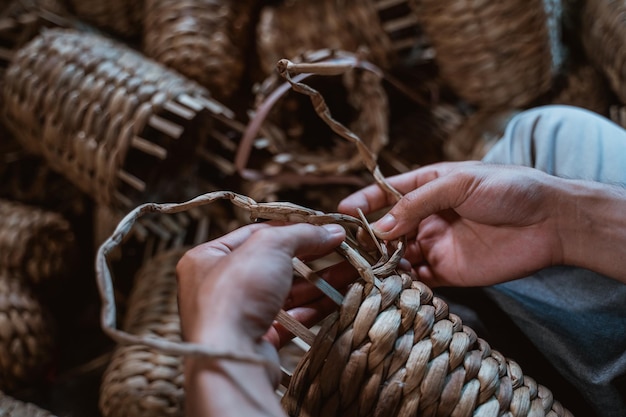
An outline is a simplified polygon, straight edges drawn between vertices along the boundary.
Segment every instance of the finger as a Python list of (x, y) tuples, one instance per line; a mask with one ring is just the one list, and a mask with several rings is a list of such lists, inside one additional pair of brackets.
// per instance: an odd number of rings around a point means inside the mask
[[(341, 212), (353, 215), (358, 215), (358, 208), (367, 214), (392, 205), (396, 202), (395, 197), (391, 196), (376, 184), (364, 188), (343, 199), (339, 204), (338, 209)], [(456, 165), (463, 163), (443, 162), (430, 165), (405, 173), (387, 178), (388, 183), (402, 194), (408, 193), (419, 187), (448, 172), (453, 169)]]

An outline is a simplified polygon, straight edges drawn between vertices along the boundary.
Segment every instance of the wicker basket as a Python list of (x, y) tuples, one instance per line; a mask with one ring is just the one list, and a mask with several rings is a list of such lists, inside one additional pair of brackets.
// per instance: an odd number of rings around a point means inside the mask
[(39, 301), (33, 296), (21, 277), (11, 275), (5, 272), (0, 272), (0, 390), (7, 392), (13, 392), (30, 384), (41, 381), (50, 366), (55, 347), (53, 325), (49, 316), (45, 314)]
[(65, 0), (74, 14), (81, 19), (101, 29), (126, 37), (131, 37), (140, 36), (142, 29), (142, 19), (144, 11), (144, 0)]
[(54, 417), (54, 415), (48, 411), (41, 408), (34, 404), (21, 401), (11, 397), (1, 392), (0, 393), (0, 417)]
[(576, 106), (590, 110), (602, 115), (608, 116), (610, 107), (613, 102), (610, 85), (602, 73), (592, 65), (586, 63), (576, 65), (567, 72), (550, 101), (551, 104), (562, 104)]
[(297, 0), (283, 3), (275, 7), (269, 6), (263, 9), (257, 29), (257, 49), (265, 74), (273, 73), (276, 62), (283, 57), (296, 57), (300, 54), (312, 50), (327, 48), (355, 52), (364, 46), (369, 52), (368, 58), (377, 65), (386, 68), (405, 60), (422, 39), (416, 16), (412, 12), (407, 0), (394, 1), (380, 0), (359, 0), (347, 1), (325, 0), (315, 1)]
[[(184, 391), (183, 386), (182, 360), (180, 356), (168, 355), (141, 345), (127, 345), (116, 348), (110, 364), (104, 374), (101, 388), (100, 409), (104, 417), (169, 416), (183, 416)], [(185, 251), (179, 249), (164, 253), (146, 263), (136, 275), (133, 290), (130, 296), (124, 325), (124, 329), (137, 335), (162, 337), (172, 341), (181, 341), (177, 302), (177, 283), (175, 273), (176, 264)]]
[(559, 17), (560, 7), (555, 0), (514, 0), (502, 2), (472, 2), (452, 0), (412, 0), (424, 30), (435, 48), (437, 62), (442, 76), (461, 98), (480, 107), (497, 108), (503, 106), (516, 107), (525, 106), (549, 90), (562, 61), (562, 48), (559, 44)]
[(146, 54), (165, 65), (196, 81), (208, 89), (220, 99), (227, 99), (238, 88), (244, 71), (247, 46), (249, 38), (248, 33), (254, 0), (237, 1), (231, 0), (203, 0), (199, 1), (189, 0), (146, 0), (144, 20), (143, 47)]
[(38, 208), (4, 200), (0, 200), (0, 269), (26, 278), (34, 284), (61, 277), (71, 270), (77, 249), (75, 245), (74, 234), (68, 222), (61, 215)]
[(581, 12), (582, 18), (581, 36), (584, 48), (591, 62), (601, 69), (608, 79), (610, 86), (622, 103), (626, 103), (626, 68), (623, 64), (626, 56), (623, 47), (623, 41), (626, 36), (626, 27), (623, 16), (626, 11), (626, 3), (610, 0), (595, 0), (593, 1), (585, 1)]
[(180, 182), (175, 184), (175, 180), (194, 169), (194, 150), (208, 135), (213, 118), (233, 118), (232, 112), (209, 97), (208, 92), (195, 83), (125, 47), (101, 36), (62, 30), (48, 30), (19, 52), (6, 73), (4, 119), (15, 135), (29, 151), (43, 155), (52, 168), (64, 175), (79, 188), (101, 204), (124, 208), (129, 208), (149, 199), (181, 198), (186, 191)]

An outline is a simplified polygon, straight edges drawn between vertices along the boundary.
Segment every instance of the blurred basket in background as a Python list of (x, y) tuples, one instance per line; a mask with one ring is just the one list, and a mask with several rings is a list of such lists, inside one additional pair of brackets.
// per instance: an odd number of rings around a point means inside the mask
[(143, 48), (146, 55), (196, 81), (221, 100), (228, 99), (240, 86), (246, 63), (251, 16), (256, 0), (202, 0), (198, 1), (186, 0), (145, 0), (146, 5), (144, 15)]
[(4, 121), (29, 152), (43, 155), (52, 168), (64, 175), (84, 192), (101, 204), (128, 208), (147, 199), (175, 198), (185, 191), (179, 180), (194, 169), (194, 149), (208, 136), (211, 119), (206, 113), (230, 118), (232, 112), (211, 98), (206, 90), (189, 80), (122, 45), (98, 35), (56, 29), (46, 31), (17, 53), (7, 72), (4, 93)]
[(74, 15), (88, 23), (108, 31), (116, 35), (127, 38), (138, 37), (142, 32), (142, 19), (144, 12), (144, 4), (145, 0), (65, 0), (68, 4), (68, 8)]
[(560, 41), (560, 19), (561, 7), (557, 0), (515, 0), (503, 2), (461, 2), (454, 0), (411, 0), (416, 14), (435, 51), (435, 59), (442, 77), (461, 98), (479, 107), (492, 108), (507, 106), (514, 108), (528, 105), (549, 90), (555, 76), (560, 69), (565, 53)]
[(48, 411), (43, 409), (32, 403), (24, 402), (11, 397), (1, 392), (0, 393), (0, 417), (54, 417), (54, 415)]

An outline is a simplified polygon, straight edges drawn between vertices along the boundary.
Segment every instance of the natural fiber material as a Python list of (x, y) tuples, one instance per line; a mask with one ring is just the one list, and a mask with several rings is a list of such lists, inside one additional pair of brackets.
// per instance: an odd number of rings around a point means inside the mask
[(305, 356), (294, 373), (289, 389), (283, 398), (283, 405), (290, 416), (361, 416), (366, 415), (389, 416), (496, 416), (508, 414), (518, 416), (572, 416), (552, 396), (551, 392), (524, 374), (517, 364), (493, 350), (470, 329), (462, 325), (460, 318), (449, 313), (447, 305), (433, 294), (425, 285), (406, 276), (393, 275), (384, 279), (381, 287), (356, 282), (345, 297), (340, 312), (322, 328), (309, 352)]
[(612, 89), (622, 102), (626, 102), (626, 67), (624, 63), (626, 52), (623, 47), (623, 41), (626, 36), (626, 27), (623, 16), (626, 11), (626, 4), (620, 1), (610, 0), (596, 0), (592, 1), (585, 1), (581, 12), (582, 20), (581, 36), (584, 48), (591, 62), (601, 69), (606, 76)]
[(34, 283), (39, 283), (50, 279), (59, 278), (71, 270), (76, 250), (74, 234), (67, 220), (57, 213), (49, 212), (42, 209), (0, 199), (0, 269), (10, 273), (22, 276)]
[(205, 86), (220, 99), (227, 99), (239, 86), (246, 62), (246, 55), (248, 40), (248, 33), (254, 0), (146, 0), (144, 20), (143, 45), (145, 53), (156, 60)]
[(71, 11), (78, 17), (95, 26), (122, 36), (129, 37), (137, 36), (141, 33), (142, 25), (142, 19), (144, 8), (144, 0), (66, 0), (69, 4)]
[(53, 414), (48, 411), (41, 408), (34, 404), (21, 401), (11, 397), (1, 392), (0, 393), (0, 417), (54, 417)]
[(328, 48), (356, 52), (363, 47), (369, 51), (367, 58), (377, 65), (386, 69), (404, 58), (418, 42), (420, 33), (416, 17), (408, 5), (408, 1), (362, 0), (345, 1), (327, 0), (315, 1), (297, 0), (283, 3), (276, 7), (268, 6), (263, 9), (257, 30), (257, 49), (265, 74), (273, 73), (276, 61), (285, 57), (296, 59), (299, 54), (313, 50)]
[(0, 272), (0, 390), (11, 392), (41, 379), (53, 355), (54, 339), (52, 324), (49, 317), (45, 313), (39, 301), (34, 297), (26, 286), (22, 277), (11, 275), (5, 272)]
[(601, 72), (593, 66), (587, 63), (576, 65), (564, 74), (564, 78), (561, 83), (557, 84), (558, 87), (556, 92), (550, 100), (550, 104), (561, 104), (570, 105), (587, 109), (602, 115), (607, 116), (609, 112), (609, 108), (612, 103), (611, 90), (607, 80)]
[[(171, 416), (183, 416), (184, 393), (183, 388), (182, 357), (174, 355), (169, 355), (141, 345), (127, 345), (116, 348), (111, 361), (103, 377), (100, 400), (100, 409), (104, 417)], [(130, 296), (123, 328), (129, 332), (146, 337), (153, 336), (161, 337), (171, 341), (181, 341), (177, 301), (177, 285), (175, 267), (185, 250), (179, 249), (164, 253), (146, 263), (136, 275), (133, 289)]]
[(129, 208), (147, 199), (181, 198), (180, 193), (185, 191), (180, 184), (172, 184), (172, 179), (193, 168), (194, 148), (207, 136), (211, 120), (206, 111), (216, 117), (232, 117), (232, 112), (210, 98), (208, 92), (195, 83), (125, 47), (101, 36), (62, 30), (48, 30), (19, 51), (6, 74), (4, 119), (19, 141), (30, 151), (43, 155), (50, 165), (99, 203), (118, 207)]
[(512, 0), (504, 2), (475, 2), (452, 0), (412, 0), (418, 17), (436, 52), (436, 60), (442, 76), (459, 96), (471, 103), (482, 107), (497, 108), (504, 106), (516, 107), (526, 105), (550, 89), (553, 79), (559, 68), (563, 53), (559, 44), (559, 24), (560, 6), (556, 0)]

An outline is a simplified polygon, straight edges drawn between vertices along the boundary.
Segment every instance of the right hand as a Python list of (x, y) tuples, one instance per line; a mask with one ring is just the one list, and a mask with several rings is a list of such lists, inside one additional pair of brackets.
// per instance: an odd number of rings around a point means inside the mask
[(545, 267), (562, 263), (563, 251), (558, 232), (558, 218), (559, 190), (564, 180), (554, 177), (533, 168), (489, 165), (477, 162), (445, 162), (428, 166), (400, 175), (388, 178), (389, 183), (405, 196), (396, 203), (377, 185), (366, 187), (343, 200), (339, 206), (339, 211), (356, 216), (358, 208), (367, 214), (393, 205), (386, 215), (372, 225), (377, 236), (387, 241), (406, 236), (409, 240), (406, 256), (422, 280), (432, 286), (475, 286), (488, 285), (522, 277)]

